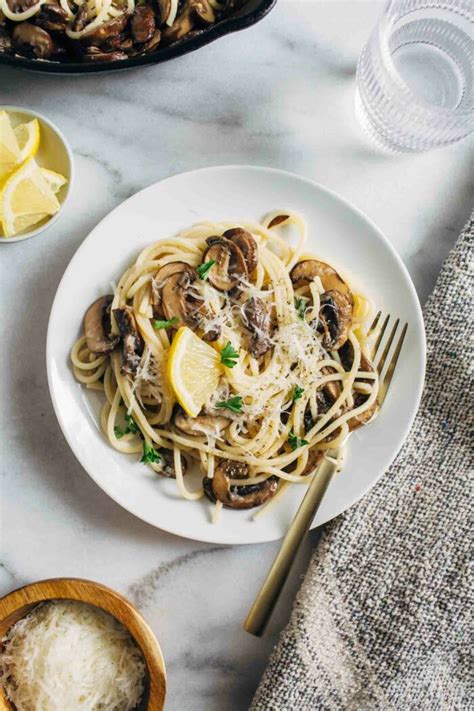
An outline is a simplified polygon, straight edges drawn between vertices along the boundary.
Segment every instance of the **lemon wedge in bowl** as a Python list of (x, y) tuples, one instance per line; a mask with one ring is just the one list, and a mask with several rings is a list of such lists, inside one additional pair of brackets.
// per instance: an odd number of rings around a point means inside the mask
[(18, 163), (21, 163), (30, 158), (36, 156), (40, 143), (40, 127), (39, 122), (36, 118), (30, 121), (19, 125), (13, 130), (19, 147), (19, 156)]
[(0, 186), (16, 167), (18, 163), (20, 152), (17, 138), (13, 129), (10, 123), (9, 117), (6, 111), (0, 111)]
[(180, 327), (176, 333), (168, 354), (167, 369), (167, 377), (179, 403), (190, 417), (196, 417), (207, 400), (217, 387), (221, 373), (220, 362), (220, 357), (217, 351), (201, 339), (189, 327)]
[(36, 224), (47, 217), (54, 215), (60, 208), (60, 204), (50, 184), (41, 171), (34, 158), (30, 158), (17, 169), (5, 182), (0, 193), (2, 224), (5, 237), (11, 237)]

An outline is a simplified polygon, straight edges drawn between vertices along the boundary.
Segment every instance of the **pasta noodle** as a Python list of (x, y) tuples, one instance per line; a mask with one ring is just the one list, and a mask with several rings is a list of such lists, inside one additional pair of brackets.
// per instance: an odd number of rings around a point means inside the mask
[[(337, 447), (339, 468), (345, 455), (344, 444), (350, 431), (372, 419), (377, 409), (378, 377), (368, 358), (370, 303), (361, 294), (353, 294), (347, 284), (333, 268), (304, 251), (308, 228), (299, 214), (272, 212), (263, 223), (202, 222), (173, 237), (158, 241), (145, 248), (116, 284), (113, 294), (92, 305), (85, 320), (85, 332), (72, 347), (71, 360), (75, 376), (82, 385), (105, 392), (100, 424), (112, 447), (127, 454), (142, 453), (142, 458), (156, 473), (175, 477), (179, 493), (188, 501), (205, 496), (216, 504), (212, 520), (225, 508), (248, 508), (279, 499), (289, 484), (310, 482), (325, 451)], [(168, 353), (177, 329), (185, 325), (220, 352), (222, 366), (216, 390), (209, 393), (197, 418), (188, 417), (177, 405), (177, 397), (166, 373)], [(191, 492), (186, 483), (186, 466), (192, 459), (203, 474), (203, 486)], [(193, 309), (171, 319), (170, 293), (179, 295), (178, 306)], [(298, 234), (296, 246), (290, 246), (283, 235), (288, 226)], [(230, 343), (236, 360), (226, 365), (222, 355)], [(105, 345), (96, 346), (97, 326)], [(139, 345), (130, 355), (126, 348)]]

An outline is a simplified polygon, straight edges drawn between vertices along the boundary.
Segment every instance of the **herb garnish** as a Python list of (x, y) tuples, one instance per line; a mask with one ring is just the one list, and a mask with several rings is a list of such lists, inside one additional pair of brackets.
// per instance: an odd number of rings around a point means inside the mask
[(154, 328), (158, 330), (162, 329), (166, 329), (174, 326), (179, 323), (179, 319), (178, 317), (174, 317), (168, 320), (154, 320), (153, 325)]
[(149, 445), (144, 439), (143, 444), (143, 455), (140, 462), (145, 463), (152, 463), (159, 462), (161, 458), (157, 450), (151, 445)]
[(297, 436), (291, 431), (290, 431), (288, 435), (288, 442), (292, 451), (293, 451), (302, 446), (307, 445), (310, 443), (308, 441)]
[(233, 347), (230, 341), (228, 341), (221, 352), (221, 358), (220, 362), (224, 365), (229, 368), (233, 368), (237, 363), (239, 357), (239, 353)]
[(305, 313), (306, 309), (306, 299), (302, 297), (298, 297), (297, 299), (295, 296), (294, 303), (298, 316), (299, 319), (304, 320)]
[(214, 259), (212, 259), (198, 266), (196, 270), (200, 279), (205, 281), (208, 277), (211, 269), (217, 261)]
[(232, 397), (225, 401), (218, 402), (216, 405), (216, 408), (227, 409), (235, 413), (242, 413), (242, 396), (237, 395), (237, 396)]
[(125, 416), (126, 427), (123, 429), (118, 426), (114, 426), (114, 432), (117, 439), (122, 438), (126, 434), (130, 433), (133, 434), (138, 434), (139, 430), (138, 426), (131, 415), (127, 414)]
[(303, 391), (304, 393), (304, 388), (302, 388), (297, 385), (295, 385), (292, 394), (292, 401), (294, 402), (302, 397)]

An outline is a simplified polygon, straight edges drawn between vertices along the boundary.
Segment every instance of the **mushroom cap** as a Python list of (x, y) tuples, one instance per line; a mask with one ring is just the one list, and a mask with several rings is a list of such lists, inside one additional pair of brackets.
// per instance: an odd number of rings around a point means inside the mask
[(348, 286), (336, 271), (329, 265), (323, 262), (312, 259), (304, 260), (295, 265), (289, 274), (292, 282), (297, 288), (311, 282), (315, 277), (319, 277), (323, 286), (324, 291), (327, 291), (336, 289), (345, 294), (350, 294), (350, 290)]
[(247, 269), (249, 274), (251, 274), (258, 264), (258, 248), (257, 243), (251, 233), (244, 229), (239, 227), (226, 230), (223, 234), (223, 237), (235, 243), (239, 247), (243, 254)]
[(179, 407), (177, 407), (174, 414), (173, 421), (176, 428), (184, 434), (191, 436), (217, 435), (229, 426), (231, 419), (220, 415), (199, 415), (194, 418), (189, 416)]
[(319, 321), (316, 319), (318, 330), (322, 330), (323, 334), (323, 345), (328, 350), (337, 350), (344, 345), (348, 338), (349, 332), (352, 325), (353, 307), (353, 302), (352, 295), (344, 293), (337, 289), (332, 289), (324, 293), (321, 297), (321, 303), (319, 315)]
[(243, 253), (237, 244), (223, 237), (212, 237), (207, 240), (209, 245), (203, 256), (204, 263), (214, 260), (215, 263), (209, 272), (208, 279), (212, 286), (220, 291), (226, 292), (236, 287), (240, 282), (242, 278), (248, 279), (248, 273)]
[(156, 273), (152, 283), (152, 302), (154, 313), (158, 316), (164, 315), (162, 305), (162, 291), (167, 279), (176, 274), (185, 272), (189, 274), (190, 281), (194, 281), (197, 276), (195, 270), (188, 263), (181, 261), (174, 261), (162, 266)]
[(248, 479), (249, 470), (248, 465), (242, 462), (221, 459), (215, 467), (213, 478), (204, 477), (203, 486), (206, 496), (213, 502), (220, 501), (226, 508), (239, 509), (247, 509), (262, 505), (274, 495), (278, 488), (278, 479), (273, 476), (259, 484), (241, 485), (230, 485), (230, 479)]
[(115, 349), (119, 342), (120, 338), (112, 336), (111, 331), (110, 311), (113, 295), (106, 295), (93, 302), (86, 312), (84, 319), (84, 330), (88, 349), (94, 353), (103, 355), (109, 353)]
[(215, 22), (216, 18), (214, 10), (208, 1), (209, 0), (188, 0), (189, 7), (190, 7), (197, 20), (204, 24), (211, 24)]

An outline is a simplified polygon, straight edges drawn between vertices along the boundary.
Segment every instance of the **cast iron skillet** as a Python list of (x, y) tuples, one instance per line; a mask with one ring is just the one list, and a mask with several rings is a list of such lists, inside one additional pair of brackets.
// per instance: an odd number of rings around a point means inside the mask
[(189, 39), (184, 38), (172, 45), (162, 48), (158, 47), (155, 53), (107, 63), (56, 62), (48, 60), (31, 59), (0, 52), (0, 65), (9, 65), (13, 67), (45, 73), (69, 75), (116, 71), (151, 64), (157, 64), (188, 53), (197, 49), (229, 33), (249, 27), (259, 21), (273, 8), (277, 0), (248, 0), (238, 10), (193, 37)]

